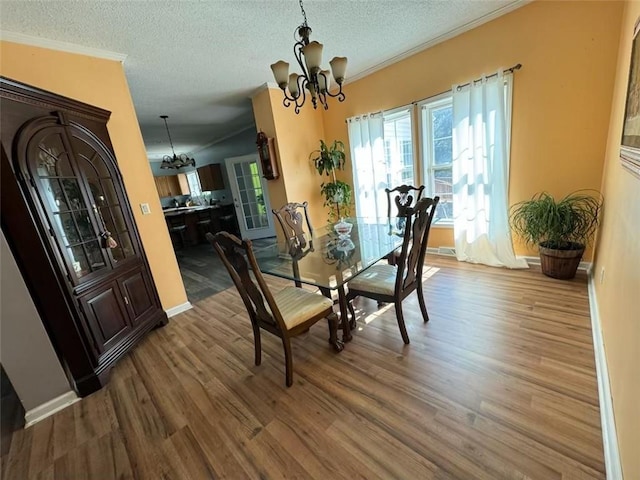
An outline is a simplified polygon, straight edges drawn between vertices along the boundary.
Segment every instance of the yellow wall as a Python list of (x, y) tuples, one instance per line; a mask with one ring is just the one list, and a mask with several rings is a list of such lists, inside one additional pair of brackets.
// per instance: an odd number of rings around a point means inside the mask
[[(108, 129), (142, 241), (148, 258), (151, 270), (163, 307), (167, 309), (185, 303), (187, 299), (153, 179), (122, 64), (118, 62), (6, 42), (0, 42), (0, 75), (111, 111)], [(139, 203), (149, 203), (152, 213), (143, 217), (141, 213)]]
[[(313, 207), (309, 209), (312, 225), (319, 228), (326, 224), (329, 212), (322, 207), (323, 199), (320, 193), (320, 184), (328, 178), (320, 177), (309, 159), (310, 153), (319, 148), (320, 139), (331, 140), (324, 137), (321, 110), (314, 110), (309, 103), (297, 115), (292, 107), (285, 108), (282, 103), (283, 96), (281, 90), (276, 88), (265, 88), (252, 99), (257, 128), (262, 130), (269, 136), (275, 136), (281, 179), (268, 182), (271, 206), (275, 209), (288, 202), (299, 202), (308, 201)], [(280, 236), (280, 228), (277, 224), (276, 230)]]
[[(268, 138), (275, 138), (275, 144), (277, 155), (277, 164), (280, 178), (267, 181), (267, 187), (270, 204), (272, 209), (276, 209), (288, 202), (287, 199), (284, 181), (284, 173), (282, 167), (280, 148), (280, 141), (276, 135), (276, 128), (272, 112), (272, 101), (269, 90), (265, 88), (259, 91), (252, 99), (252, 104), (257, 132), (263, 131)], [(274, 225), (278, 239), (282, 240), (282, 231), (279, 225)], [(276, 222), (275, 217), (272, 221)]]
[[(640, 179), (621, 167), (619, 152), (630, 59), (633, 28), (636, 21), (640, 16), (640, 2), (628, 2), (623, 16), (613, 98), (608, 135), (602, 189), (605, 200), (604, 215), (598, 237), (593, 274), (610, 380), (619, 446), (625, 479), (640, 479), (640, 319), (638, 297), (640, 290)], [(601, 269), (605, 270), (604, 281), (600, 282)]]
[[(464, 82), (520, 62), (524, 67), (515, 74), (513, 106), (510, 192), (510, 204), (531, 197), (534, 193), (545, 190), (554, 195), (562, 196), (574, 190), (600, 187), (606, 140), (622, 6), (621, 2), (544, 2), (536, 1), (499, 18), (381, 70), (345, 86), (347, 99), (344, 103), (333, 102), (323, 116), (325, 137), (348, 140), (345, 118), (360, 114), (393, 108), (449, 90), (452, 84)], [(453, 246), (452, 229), (433, 228), (430, 235), (430, 246)], [(537, 254), (521, 245), (516, 245), (517, 254)], [(345, 178), (351, 180), (351, 162), (348, 160)]]

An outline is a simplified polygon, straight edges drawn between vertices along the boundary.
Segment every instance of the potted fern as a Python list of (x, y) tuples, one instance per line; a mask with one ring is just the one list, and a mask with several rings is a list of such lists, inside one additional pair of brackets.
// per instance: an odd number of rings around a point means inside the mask
[(331, 145), (326, 144), (323, 140), (320, 140), (320, 149), (313, 151), (309, 157), (320, 175), (330, 176), (332, 181), (322, 183), (320, 192), (325, 197), (324, 206), (330, 208), (329, 221), (335, 222), (349, 215), (350, 211), (351, 197), (351, 188), (349, 184), (336, 179), (335, 171), (344, 169), (346, 159), (343, 142), (335, 139)]
[(602, 198), (600, 194), (594, 195), (583, 190), (574, 192), (557, 201), (549, 194), (545, 192), (537, 194), (529, 200), (520, 202), (512, 206), (510, 216), (512, 229), (529, 245), (537, 245), (540, 255), (542, 272), (548, 276), (560, 279), (570, 279), (574, 277), (586, 247), (592, 239), (597, 227)]

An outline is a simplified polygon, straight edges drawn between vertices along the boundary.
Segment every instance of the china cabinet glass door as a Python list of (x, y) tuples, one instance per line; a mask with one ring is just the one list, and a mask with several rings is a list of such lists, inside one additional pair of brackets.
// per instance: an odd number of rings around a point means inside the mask
[(102, 247), (100, 234), (101, 230), (82, 184), (64, 128), (55, 126), (45, 128), (39, 131), (30, 139), (28, 147), (28, 157), (31, 161), (30, 167), (32, 177), (49, 220), (50, 227), (55, 235), (60, 250), (66, 261), (69, 273), (79, 281), (88, 275), (108, 266), (108, 260)]
[(116, 267), (118, 263), (130, 257), (135, 257), (136, 253), (130, 232), (132, 228), (125, 219), (122, 208), (124, 200), (122, 196), (118, 194), (114, 181), (113, 174), (107, 166), (107, 161), (97, 149), (91, 145), (91, 140), (77, 136), (74, 131), (71, 140), (78, 165), (88, 190), (92, 208), (103, 237), (108, 232), (115, 242), (112, 247), (107, 249), (112, 266)]

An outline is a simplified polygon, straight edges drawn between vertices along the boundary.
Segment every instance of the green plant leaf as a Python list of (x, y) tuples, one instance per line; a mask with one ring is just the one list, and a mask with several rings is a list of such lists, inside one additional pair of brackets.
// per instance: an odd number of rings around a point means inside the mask
[(510, 216), (510, 223), (512, 228), (527, 244), (532, 245), (543, 243), (549, 248), (568, 249), (575, 243), (586, 246), (591, 241), (597, 227), (599, 215), (603, 200), (599, 192), (595, 191), (581, 190), (572, 193), (557, 201), (547, 192), (538, 193), (528, 200), (517, 203), (511, 207)]

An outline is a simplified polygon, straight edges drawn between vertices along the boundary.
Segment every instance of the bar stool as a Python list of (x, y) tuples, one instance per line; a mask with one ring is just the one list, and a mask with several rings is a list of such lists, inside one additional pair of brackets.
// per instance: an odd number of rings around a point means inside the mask
[(239, 231), (238, 221), (235, 214), (235, 208), (231, 205), (226, 205), (221, 207), (220, 208), (220, 215), (218, 218), (219, 223), (219, 227), (221, 231), (226, 231), (232, 233), (236, 235), (240, 235), (240, 229)]
[(210, 210), (208, 208), (204, 210), (197, 211), (197, 223), (196, 223), (198, 230), (199, 236), (202, 237), (203, 241), (206, 241), (206, 233), (211, 233), (211, 224), (212, 222)]
[[(167, 224), (174, 248), (178, 249), (186, 246), (186, 240), (185, 236), (187, 227), (185, 221), (185, 214), (179, 214), (175, 215), (171, 215), (166, 217)], [(176, 237), (180, 239), (180, 243), (179, 247), (175, 244), (174, 240)]]

